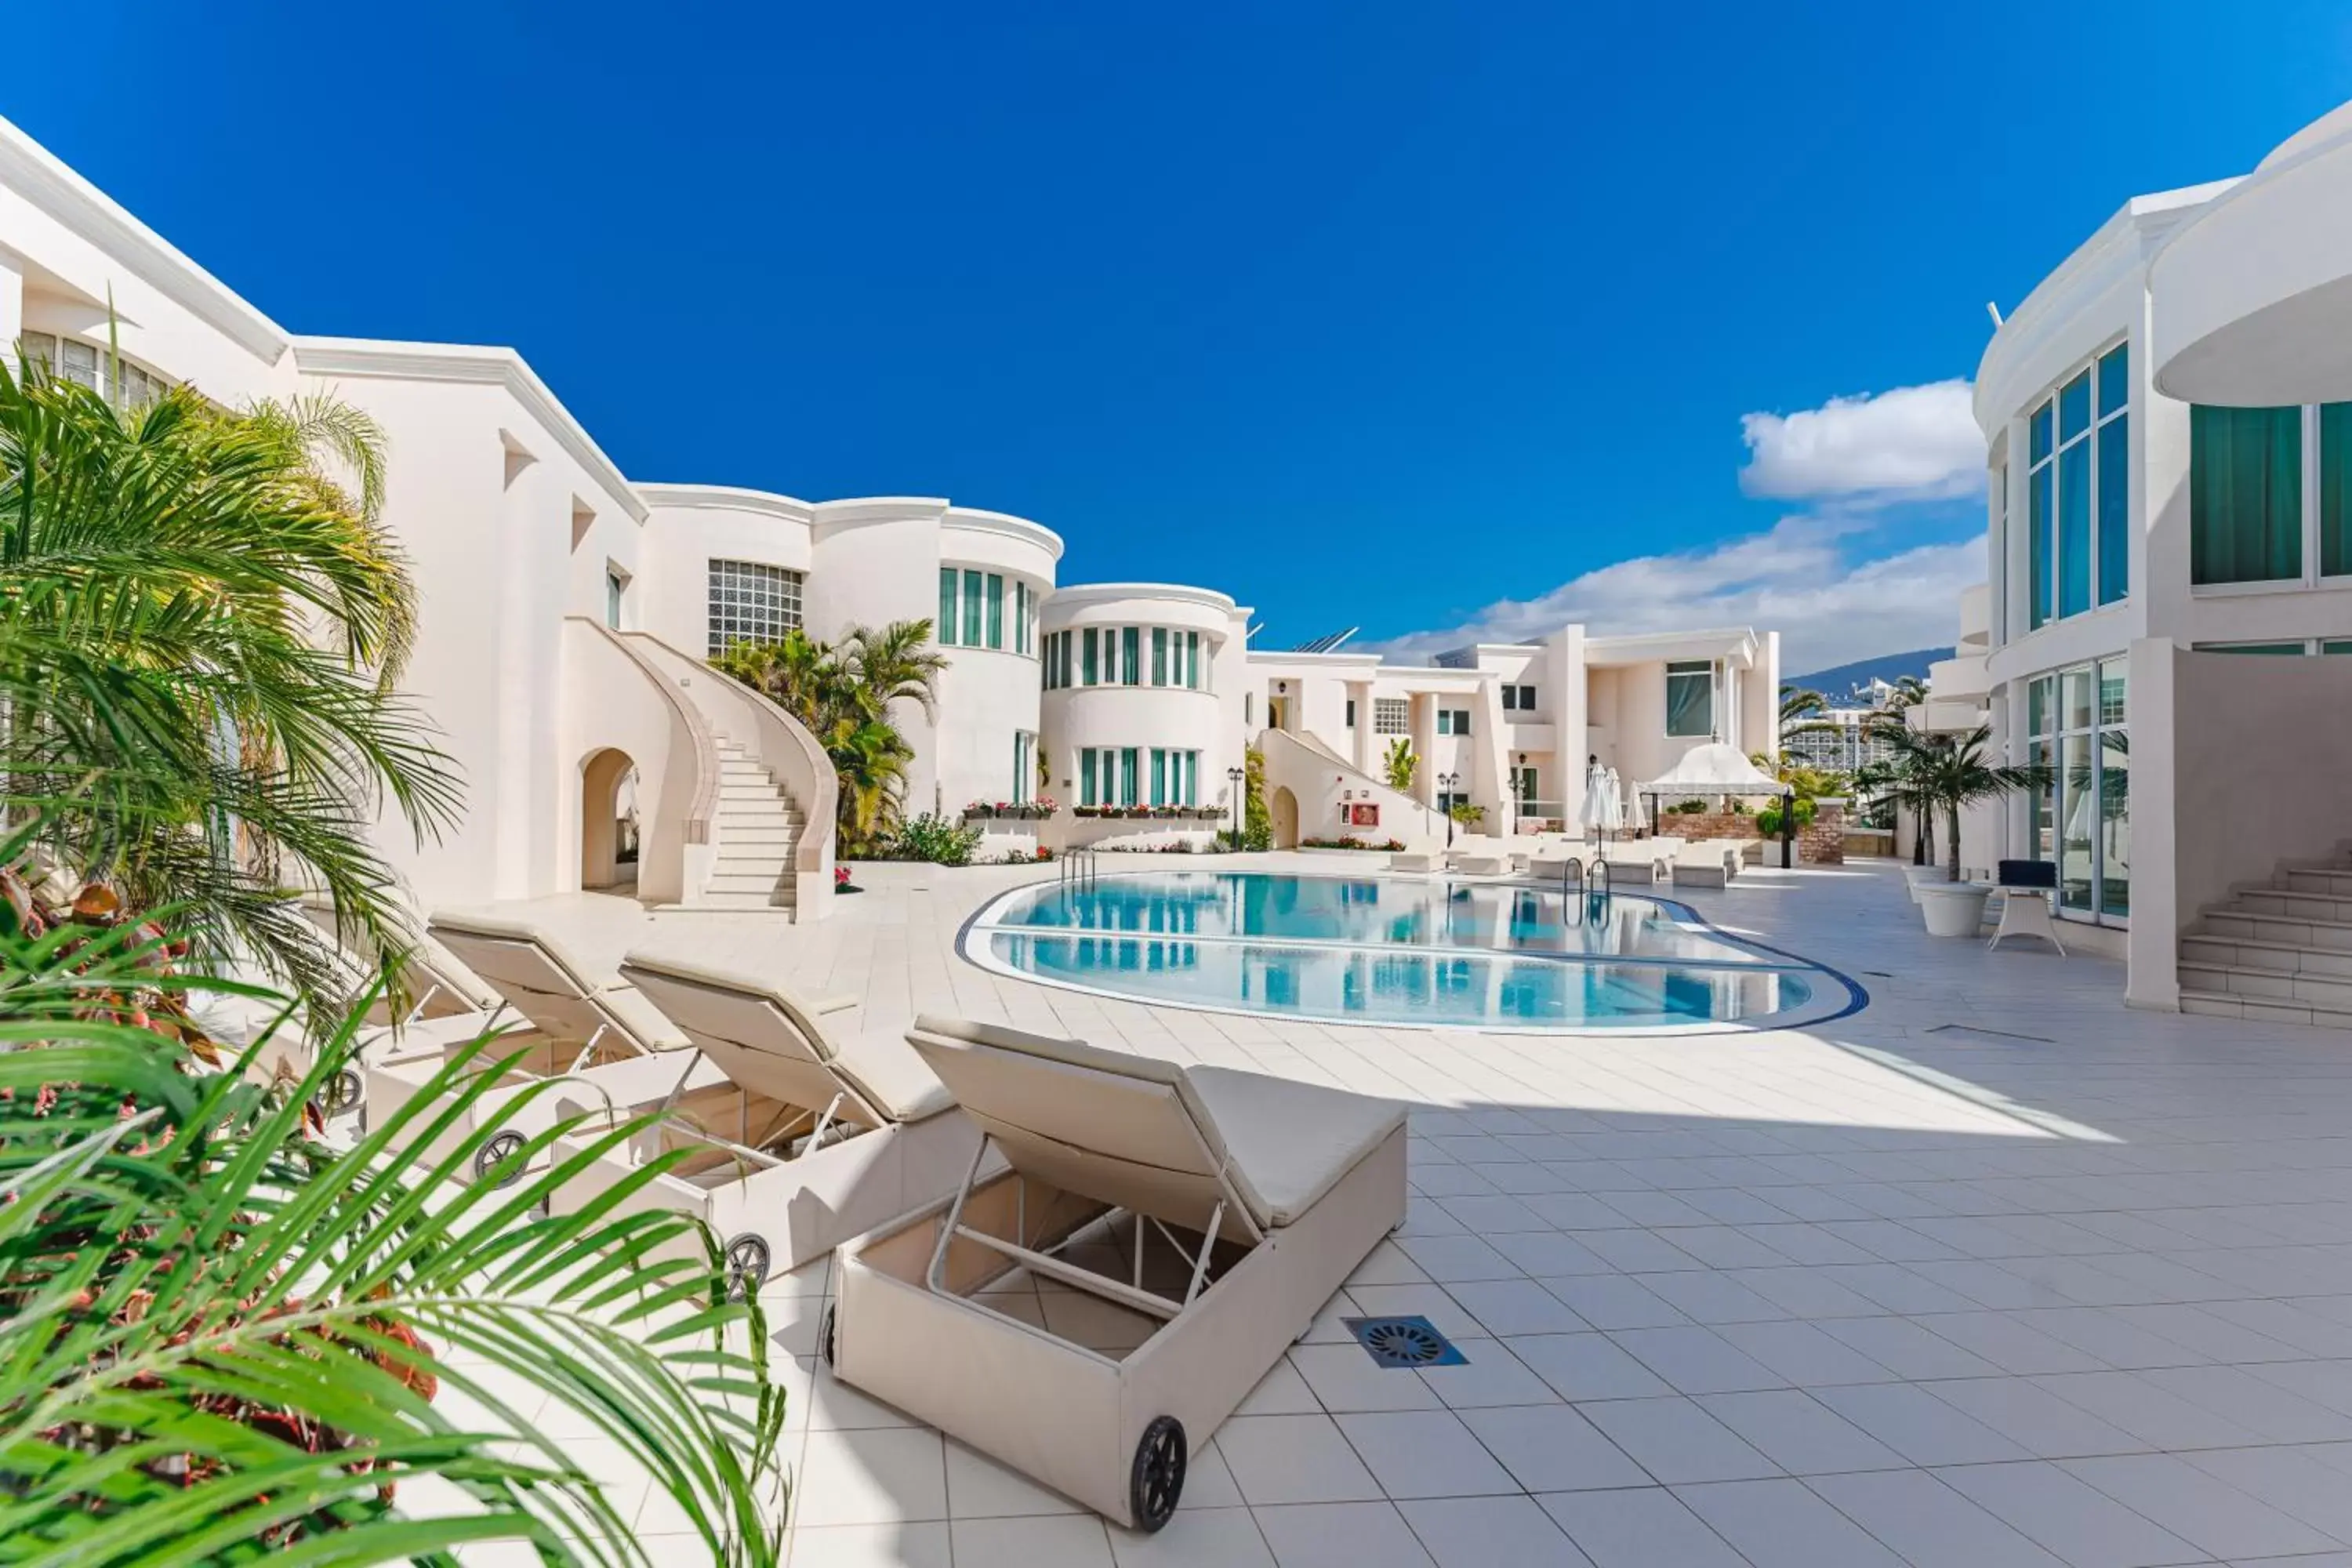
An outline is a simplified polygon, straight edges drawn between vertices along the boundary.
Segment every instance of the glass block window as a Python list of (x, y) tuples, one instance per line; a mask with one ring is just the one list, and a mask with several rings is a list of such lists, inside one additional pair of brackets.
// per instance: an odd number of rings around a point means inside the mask
[(1410, 731), (1410, 702), (1404, 699), (1374, 699), (1373, 703), (1373, 733), (1381, 735), (1407, 735)]
[(716, 559), (709, 561), (708, 651), (713, 658), (736, 642), (770, 643), (781, 641), (787, 631), (803, 626), (803, 573), (763, 563)]

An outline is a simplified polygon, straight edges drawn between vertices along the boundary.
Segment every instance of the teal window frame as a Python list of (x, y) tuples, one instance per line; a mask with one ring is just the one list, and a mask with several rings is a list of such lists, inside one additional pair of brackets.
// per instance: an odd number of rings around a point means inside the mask
[(1082, 631), (1081, 659), (1081, 684), (1090, 688), (1098, 684), (1098, 628), (1087, 627)]
[(1137, 626), (1120, 627), (1120, 684), (1131, 687), (1141, 685), (1141, 628)]
[(976, 570), (965, 569), (962, 574), (961, 646), (976, 647), (981, 643), (984, 621), (982, 605), (985, 588), (985, 574)]
[(944, 646), (955, 646), (958, 642), (960, 591), (960, 570), (953, 567), (941, 567), (940, 573), (940, 612), (935, 632), (935, 641)]
[(1164, 687), (1170, 684), (1168, 665), (1169, 636), (1167, 628), (1155, 626), (1151, 630), (1151, 684), (1156, 687)]

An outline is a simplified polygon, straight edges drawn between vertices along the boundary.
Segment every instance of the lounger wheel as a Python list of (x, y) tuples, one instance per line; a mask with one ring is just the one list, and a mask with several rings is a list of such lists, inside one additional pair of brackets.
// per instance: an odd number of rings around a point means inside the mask
[(769, 1244), (757, 1233), (744, 1233), (728, 1240), (724, 1248), (727, 1300), (744, 1301), (755, 1298), (772, 1270), (772, 1258)]
[(820, 1320), (817, 1347), (819, 1355), (827, 1368), (836, 1365), (837, 1304), (828, 1303)]
[(364, 1092), (363, 1081), (357, 1070), (343, 1068), (335, 1073), (326, 1085), (320, 1097), (324, 1114), (330, 1118), (339, 1117), (360, 1109)]
[(1188, 1464), (1188, 1443), (1181, 1423), (1171, 1415), (1154, 1417), (1139, 1442), (1131, 1468), (1129, 1507), (1137, 1529), (1147, 1533), (1158, 1531), (1171, 1520), (1182, 1492)]
[[(474, 1177), (478, 1181), (487, 1181), (490, 1171), (501, 1162), (520, 1152), (527, 1142), (520, 1132), (506, 1131), (493, 1135), (478, 1151), (473, 1162)], [(522, 1173), (519, 1170), (510, 1173), (495, 1184), (499, 1187), (509, 1186), (520, 1180)]]

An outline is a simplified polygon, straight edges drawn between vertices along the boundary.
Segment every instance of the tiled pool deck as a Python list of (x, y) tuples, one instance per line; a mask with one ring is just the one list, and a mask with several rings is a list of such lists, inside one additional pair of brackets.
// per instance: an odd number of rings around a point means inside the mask
[[(1412, 1104), (1411, 1217), (1195, 1461), (1175, 1521), (1158, 1537), (1133, 1537), (831, 1380), (813, 1356), (822, 1266), (769, 1287), (793, 1405), (793, 1568), (1200, 1565), (1203, 1568), (1465, 1568), (1516, 1564), (1610, 1568), (2095, 1568), (2257, 1563), (2352, 1568), (2352, 1035), (2124, 1010), (2118, 964), (1926, 938), (1892, 865), (1747, 877), (1730, 889), (1677, 894), (1713, 921), (1845, 971), (1872, 992), (1866, 1010), (1811, 1030), (1586, 1039), (1287, 1023), (1104, 1000), (983, 973), (953, 952), (957, 927), (980, 903), (1035, 870), (870, 867), (835, 920), (803, 929), (722, 915), (649, 917), (616, 900), (559, 900), (533, 908), (594, 957), (638, 945), (775, 970), (809, 991), (862, 994), (855, 1028), (896, 1030), (920, 1009), (992, 1018), (1135, 1050), (1333, 1083)], [(1383, 1372), (1344, 1335), (1341, 1315), (1422, 1313), (1465, 1352), (1462, 1367)], [(1266, 868), (1330, 869), (1328, 860), (1272, 856)]]

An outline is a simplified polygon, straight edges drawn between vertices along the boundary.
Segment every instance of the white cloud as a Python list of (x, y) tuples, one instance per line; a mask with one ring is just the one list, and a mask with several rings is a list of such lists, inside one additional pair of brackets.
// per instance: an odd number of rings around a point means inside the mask
[(1413, 634), (1379, 645), (1392, 655), (1409, 658), (1475, 642), (1533, 639), (1570, 623), (1581, 622), (1598, 636), (1745, 625), (1782, 633), (1782, 671), (1799, 673), (1878, 655), (1951, 643), (1957, 636), (1958, 595), (1983, 577), (1983, 540), (1919, 545), (1855, 561), (1847, 547), (1862, 525), (1853, 518), (1811, 514), (1786, 518), (1763, 533), (1733, 538), (1704, 550), (1639, 557), (1600, 568), (1536, 598), (1496, 602), (1453, 629)]
[(1970, 384), (1956, 379), (1856, 396), (1833, 398), (1821, 407), (1786, 415), (1759, 412), (1743, 415), (1742, 425), (1749, 458), (1741, 473), (1742, 488), (1751, 495), (1790, 500), (1859, 497), (1912, 500), (1965, 495), (1981, 485), (1986, 454), (1984, 440), (1972, 415)]

